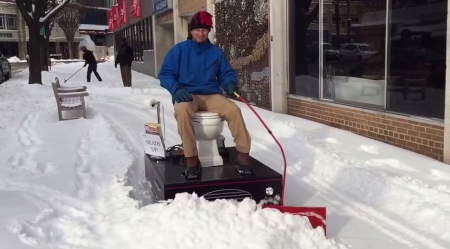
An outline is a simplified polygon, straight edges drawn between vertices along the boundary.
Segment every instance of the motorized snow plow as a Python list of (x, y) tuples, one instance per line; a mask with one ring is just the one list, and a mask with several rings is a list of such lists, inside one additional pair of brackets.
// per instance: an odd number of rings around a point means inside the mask
[[(259, 203), (263, 203), (263, 208), (270, 208), (278, 210), (283, 213), (307, 217), (313, 228), (322, 227), (326, 234), (326, 207), (302, 207), (284, 206), (284, 196), (287, 164), (283, 148), (273, 134), (253, 108), (242, 98), (236, 93), (236, 97), (246, 104), (256, 115), (280, 148), (284, 162), (284, 173), (280, 174), (255, 158), (250, 157), (254, 175), (240, 175), (234, 168), (237, 150), (233, 147), (225, 147), (224, 137), (220, 134), (210, 143), (200, 140), (197, 145), (203, 168), (201, 178), (193, 180), (187, 180), (182, 174), (186, 166), (182, 145), (176, 145), (165, 149), (160, 116), (160, 102), (152, 100), (144, 104), (149, 107), (157, 109), (158, 123), (148, 123), (144, 126), (146, 130), (145, 139), (145, 175), (155, 199), (159, 201), (174, 199), (177, 193), (195, 193), (199, 196), (211, 201), (218, 199), (233, 199), (239, 201), (250, 198)], [(196, 130), (196, 134), (207, 132), (204, 127), (200, 127), (201, 130)], [(212, 164), (208, 159), (215, 157)]]

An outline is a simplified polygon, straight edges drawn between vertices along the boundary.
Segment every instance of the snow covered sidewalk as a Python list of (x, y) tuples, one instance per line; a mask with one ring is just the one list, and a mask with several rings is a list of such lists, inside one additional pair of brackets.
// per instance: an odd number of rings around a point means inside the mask
[[(197, 248), (309, 248), (450, 248), (450, 166), (414, 153), (344, 131), (294, 117), (257, 109), (284, 147), (288, 158), (287, 205), (303, 205), (326, 206), (328, 233), (326, 239), (320, 229), (312, 230), (304, 218), (282, 215), (270, 210), (255, 210), (255, 204), (251, 200), (240, 203), (221, 201), (209, 203), (187, 194), (181, 195), (171, 204), (152, 204), (143, 172), (143, 151), (140, 136), (144, 130), (144, 122), (156, 122), (156, 111), (145, 108), (143, 101), (155, 98), (164, 104), (168, 145), (179, 143), (170, 97), (154, 78), (133, 72), (133, 88), (122, 88), (119, 70), (110, 62), (99, 64), (98, 70), (104, 81), (85, 83), (85, 68), (71, 79), (64, 86), (86, 85), (90, 95), (87, 99), (88, 118), (58, 122), (56, 107), (50, 83), (57, 76), (61, 82), (81, 67), (83, 63), (53, 65), (51, 73), (44, 72), (44, 86), (26, 85), (28, 75), (25, 71), (0, 86), (0, 248), (12, 249), (33, 248)], [(252, 112), (239, 102), (253, 139), (251, 155), (278, 171), (282, 172), (282, 160), (277, 147)], [(233, 140), (229, 131), (225, 128), (226, 145), (231, 147)]]

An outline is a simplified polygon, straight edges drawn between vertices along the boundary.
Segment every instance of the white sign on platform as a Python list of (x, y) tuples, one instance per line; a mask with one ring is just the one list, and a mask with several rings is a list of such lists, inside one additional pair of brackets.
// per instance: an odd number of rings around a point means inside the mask
[(155, 134), (143, 134), (142, 139), (143, 137), (144, 149), (145, 153), (151, 156), (161, 157), (165, 158), (165, 149), (160, 136)]

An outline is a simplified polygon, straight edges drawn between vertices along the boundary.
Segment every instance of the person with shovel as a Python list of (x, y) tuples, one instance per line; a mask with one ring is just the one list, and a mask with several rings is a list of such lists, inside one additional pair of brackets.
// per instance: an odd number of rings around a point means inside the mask
[(85, 63), (83, 67), (86, 67), (88, 64), (87, 77), (87, 82), (90, 82), (92, 72), (95, 75), (99, 82), (103, 81), (97, 71), (97, 62), (95, 57), (92, 52), (93, 51), (87, 50), (86, 46), (81, 46), (80, 49), (83, 53), (83, 58), (85, 61)]

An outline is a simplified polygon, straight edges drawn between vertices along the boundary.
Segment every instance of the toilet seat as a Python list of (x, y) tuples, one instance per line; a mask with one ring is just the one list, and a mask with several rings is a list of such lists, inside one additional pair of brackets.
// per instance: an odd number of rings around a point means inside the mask
[(194, 116), (194, 119), (221, 119), (220, 115), (217, 113), (205, 111), (198, 111), (200, 112), (196, 112)]
[(218, 144), (217, 140), (220, 137), (224, 127), (225, 120), (217, 113), (205, 111), (196, 112), (192, 122), (194, 129), (197, 146), (198, 156), (202, 166), (203, 167), (219, 166), (223, 165), (223, 159), (220, 154), (218, 148)]

